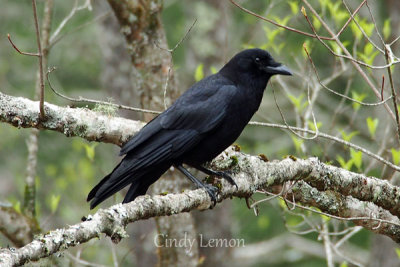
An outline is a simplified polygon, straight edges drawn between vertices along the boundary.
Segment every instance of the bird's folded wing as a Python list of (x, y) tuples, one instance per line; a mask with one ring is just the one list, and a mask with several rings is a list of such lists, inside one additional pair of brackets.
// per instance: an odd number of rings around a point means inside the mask
[[(170, 131), (179, 130), (193, 130), (200, 135), (215, 129), (227, 114), (227, 107), (236, 93), (237, 88), (232, 85), (225, 85), (218, 88), (205, 88), (204, 91), (208, 91), (207, 99), (201, 90), (196, 90), (188, 91), (185, 96), (178, 99), (176, 103), (163, 113), (156, 117), (150, 122), (137, 134), (121, 148), (120, 155), (126, 154), (143, 146), (149, 143), (157, 142), (158, 137), (164, 140), (166, 138), (172, 140)], [(182, 131), (178, 133), (185, 135), (187, 131)], [(176, 151), (176, 147), (171, 148)], [(192, 146), (186, 146), (188, 149)], [(211, 89), (212, 93), (210, 94)]]

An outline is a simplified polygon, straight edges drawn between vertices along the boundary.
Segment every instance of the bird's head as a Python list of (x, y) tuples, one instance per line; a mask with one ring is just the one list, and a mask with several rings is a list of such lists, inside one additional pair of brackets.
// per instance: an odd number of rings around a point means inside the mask
[(244, 50), (235, 55), (220, 71), (224, 76), (228, 76), (231, 80), (235, 81), (241, 79), (246, 76), (249, 77), (256, 78), (268, 81), (270, 77), (277, 74), (284, 75), (292, 75), (292, 73), (287, 67), (280, 63), (276, 62), (268, 52), (261, 49), (256, 48)]

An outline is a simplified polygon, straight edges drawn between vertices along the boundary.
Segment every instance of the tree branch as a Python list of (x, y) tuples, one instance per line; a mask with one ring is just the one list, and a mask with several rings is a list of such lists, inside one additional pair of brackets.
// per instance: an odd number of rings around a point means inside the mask
[[(231, 197), (249, 197), (257, 191), (274, 191), (277, 185), (281, 185), (288, 181), (297, 181), (286, 197), (315, 207), (335, 218), (353, 222), (377, 233), (386, 235), (400, 243), (400, 221), (397, 217), (400, 213), (400, 188), (380, 179), (369, 177), (319, 162), (315, 157), (304, 160), (291, 157), (280, 161), (266, 162), (262, 158), (241, 153), (229, 148), (210, 164), (216, 169), (232, 169), (234, 178), (238, 186), (238, 190), (221, 180), (218, 202)], [(208, 194), (200, 189), (178, 194), (170, 194), (166, 196), (145, 196), (125, 205), (118, 204), (105, 210), (100, 210), (86, 221), (66, 228), (53, 231), (43, 236), (38, 236), (34, 241), (19, 249), (4, 249), (0, 251), (0, 265), (19, 265), (31, 260), (37, 260), (94, 238), (105, 232), (115, 242), (126, 236), (124, 229), (128, 223), (157, 216), (165, 216), (198, 209), (202, 210), (210, 208), (211, 203)], [(0, 121), (9, 123), (18, 127), (31, 127), (61, 132), (67, 136), (79, 136), (90, 141), (99, 141), (121, 145), (143, 126), (142, 122), (107, 116), (85, 109), (60, 107), (46, 103), (45, 107), (48, 120), (44, 122), (39, 121), (39, 109), (36, 102), (20, 97), (13, 97), (0, 93)]]
[(43, 129), (55, 131), (62, 133), (68, 137), (77, 136), (81, 137), (89, 141), (96, 141), (120, 145), (127, 141), (129, 138), (144, 126), (144, 122), (130, 120), (122, 118), (116, 118), (105, 115), (83, 108), (79, 108), (61, 107), (47, 103), (45, 103), (46, 121), (39, 121), (39, 115), (38, 102), (20, 97), (9, 96), (0, 92), (0, 121), (5, 122), (17, 127)]
[[(203, 210), (208, 209), (212, 203), (207, 193), (202, 189), (197, 189), (178, 194), (169, 194), (165, 196), (141, 196), (131, 203), (115, 205), (105, 210), (101, 209), (93, 215), (89, 215), (85, 221), (65, 228), (52, 231), (47, 234), (36, 237), (34, 241), (19, 249), (0, 249), (0, 263), (5, 266), (13, 266), (23, 264), (30, 260), (35, 261), (71, 247), (98, 237), (103, 233), (109, 236), (116, 243), (126, 236), (125, 227), (129, 223), (158, 216), (168, 216), (174, 214), (191, 211), (196, 209)], [(295, 160), (288, 158), (281, 161), (265, 162), (258, 157), (248, 155), (229, 149), (218, 157), (213, 163), (215, 167), (224, 169), (235, 164), (233, 169), (235, 173), (234, 178), (238, 186), (238, 190), (225, 181), (221, 181), (221, 190), (218, 196), (218, 202), (233, 197), (249, 197), (258, 190), (270, 190), (273, 185), (280, 184), (286, 181), (303, 179), (314, 176), (318, 177), (317, 173), (325, 169), (329, 169), (331, 173), (338, 173), (344, 176), (353, 174), (333, 166), (329, 166), (320, 162), (315, 158)], [(325, 212), (353, 220), (355, 224), (361, 225), (374, 232), (384, 234), (399, 242), (400, 238), (400, 220), (382, 208), (370, 202), (364, 202), (352, 197), (346, 197), (332, 191), (319, 191), (304, 182), (299, 182), (293, 190), (295, 196), (303, 203), (316, 206)], [(370, 183), (376, 183), (377, 179), (364, 177)], [(387, 198), (386, 194), (382, 194), (381, 198)], [(358, 185), (362, 191), (363, 184)], [(334, 175), (331, 179), (335, 179)]]
[(22, 214), (17, 212), (13, 207), (6, 205), (0, 203), (0, 232), (6, 236), (15, 246), (20, 247), (32, 241), (34, 233), (35, 233), (33, 229), (37, 229), (38, 227), (37, 222), (31, 218)]

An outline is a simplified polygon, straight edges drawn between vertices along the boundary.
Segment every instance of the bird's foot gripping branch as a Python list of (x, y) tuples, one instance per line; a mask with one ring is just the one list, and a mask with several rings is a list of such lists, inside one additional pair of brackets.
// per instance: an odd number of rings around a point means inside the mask
[[(287, 158), (283, 160), (267, 162), (256, 156), (247, 155), (229, 148), (212, 162), (212, 166), (221, 169), (225, 169), (235, 161), (232, 177), (237, 183), (238, 189), (221, 179), (221, 187), (216, 201), (220, 202), (233, 196), (240, 197), (248, 197), (259, 191), (273, 191), (275, 187), (289, 181), (297, 181), (288, 193), (289, 199), (319, 208), (325, 214), (335, 218), (353, 222), (374, 232), (388, 236), (400, 243), (400, 207), (399, 203), (400, 195), (400, 188), (392, 185), (385, 181), (355, 173), (322, 163), (316, 158), (303, 159)], [(212, 207), (212, 202), (208, 194), (203, 189), (189, 190), (179, 194), (174, 194), (150, 196), (146, 195), (137, 198), (132, 202), (123, 205), (118, 204), (106, 209), (101, 209), (85, 221), (65, 228), (52, 231), (45, 235), (36, 237), (34, 241), (19, 249), (0, 249), (0, 265), (14, 265), (23, 264), (29, 260), (37, 260), (98, 237), (103, 233), (111, 237), (116, 242), (127, 235), (124, 230), (128, 223), (159, 216), (165, 216), (195, 210), (203, 210)], [(380, 193), (367, 195), (366, 191)]]

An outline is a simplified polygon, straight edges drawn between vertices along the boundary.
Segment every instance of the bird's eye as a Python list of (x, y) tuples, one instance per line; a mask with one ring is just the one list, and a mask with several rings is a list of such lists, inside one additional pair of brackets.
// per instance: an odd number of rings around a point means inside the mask
[(258, 58), (255, 58), (255, 62), (258, 63), (260, 62), (260, 58), (256, 57)]

